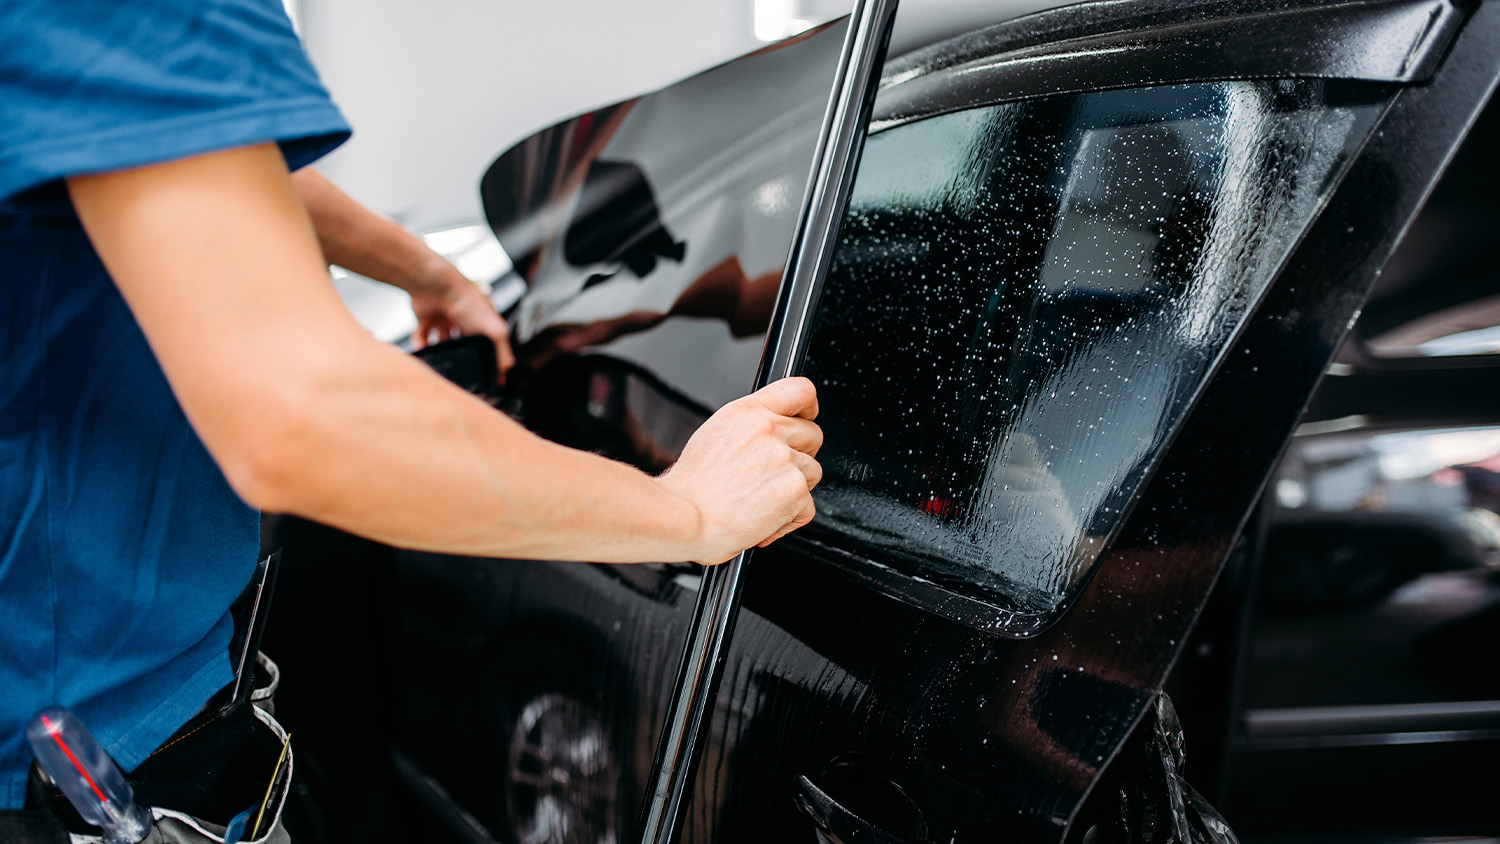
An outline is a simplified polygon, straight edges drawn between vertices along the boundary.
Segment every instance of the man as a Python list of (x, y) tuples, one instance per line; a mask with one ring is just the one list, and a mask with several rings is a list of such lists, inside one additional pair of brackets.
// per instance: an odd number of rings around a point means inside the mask
[(163, 0), (150, 4), (12, 0), (0, 24), (0, 363), (0, 811), (23, 805), (29, 755), (19, 734), (27, 716), (52, 702), (72, 707), (127, 771), (147, 760), (229, 679), (227, 605), (249, 578), (256, 554), (257, 510), (294, 513), (394, 545), (461, 554), (617, 562), (679, 560), (719, 563), (746, 547), (766, 544), (810, 521), (820, 439), (815, 392), (803, 378), (784, 381), (727, 406), (694, 435), (676, 466), (660, 477), (541, 440), (358, 327), (327, 281), (325, 257), (289, 173), (341, 142), (348, 132), (306, 61), (277, 0)]

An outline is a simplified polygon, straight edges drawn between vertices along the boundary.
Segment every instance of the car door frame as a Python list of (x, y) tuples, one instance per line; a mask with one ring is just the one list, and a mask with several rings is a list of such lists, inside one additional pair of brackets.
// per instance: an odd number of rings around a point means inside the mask
[[(1011, 640), (995, 670), (1009, 672), (1025, 690), (997, 732), (1051, 759), (1025, 782), (1009, 784), (994, 832), (1042, 841), (1062, 840), (1085, 801), (1163, 686), (1305, 406), (1380, 270), (1500, 77), (1500, 4), (1407, 4), (1443, 9), (1466, 18), (1452, 35), (1379, 79), (1398, 86), (1372, 132), (1242, 325), (1084, 586), (1056, 618), (987, 634)], [(872, 131), (943, 112), (1054, 93), (1221, 79), (1360, 74), (1330, 52), (1276, 72), (1274, 43), (1325, 43), (1307, 29), (1321, 20), (1339, 22), (1338, 32), (1358, 32), (1358, 25), (1334, 18), (1349, 6), (1310, 6), (1303, 15), (1275, 20), (1273, 3), (1190, 3), (1201, 44), (1257, 32), (1273, 35), (1256, 49), (1214, 53), (1202, 48), (1189, 63), (1171, 37), (1168, 14), (1184, 15), (1182, 3), (1088, 4), (1003, 25), (1008, 31), (975, 33), (973, 40), (1013, 37), (1014, 52), (992, 58), (993, 68), (1021, 68), (1016, 87), (951, 92), (947, 100), (905, 113), (891, 107), (894, 95), (883, 89)], [(881, 571), (855, 555), (808, 538), (786, 540), (787, 551), (896, 598), (994, 631), (997, 608)], [(1060, 661), (1131, 691), (1107, 713), (1096, 712), (1041, 675)], [(1089, 742), (1077, 747), (1047, 746), (1041, 721), (1088, 720), (1093, 727)], [(1102, 37), (1110, 26), (1132, 22), (1161, 28), (1131, 33), (1134, 37)], [(1029, 71), (1032, 66), (1080, 68), (1079, 75), (1051, 80)], [(1116, 58), (1125, 49), (1143, 65), (1134, 77), (1123, 73)], [(776, 577), (787, 569), (773, 564), (753, 576)], [(899, 63), (886, 71), (888, 81), (910, 67)], [(1075, 33), (1053, 42), (1046, 33)]]

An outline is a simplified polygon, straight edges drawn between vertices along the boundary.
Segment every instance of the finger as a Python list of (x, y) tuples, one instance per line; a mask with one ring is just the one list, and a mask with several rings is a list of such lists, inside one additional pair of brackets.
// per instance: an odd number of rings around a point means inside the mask
[(823, 431), (816, 423), (804, 418), (784, 417), (778, 426), (783, 440), (796, 451), (809, 456), (816, 456), (823, 443)]
[(806, 500), (805, 506), (801, 508), (796, 516), (779, 530), (766, 539), (758, 543), (757, 547), (763, 548), (773, 543), (783, 537), (805, 526), (811, 522), (816, 514), (815, 506), (809, 496)]
[(823, 476), (823, 471), (820, 463), (808, 455), (793, 451), (793, 458), (794, 463), (807, 481), (807, 488), (810, 492), (821, 480)]
[(797, 376), (776, 381), (752, 394), (749, 398), (776, 413), (785, 416), (814, 420), (818, 414), (818, 403), (816, 390), (811, 381), (804, 377)]
[[(516, 365), (516, 358), (509, 339), (508, 331), (503, 330), (490, 337), (494, 343), (496, 351), (498, 371), (498, 383), (503, 384), (505, 383), (507, 373)], [(505, 324), (501, 322), (502, 330)]]
[(419, 319), (417, 327), (412, 336), (412, 344), (413, 348), (419, 350), (425, 348), (429, 345), (429, 338), (430, 334), (434, 329), (434, 321), (430, 318)]
[(439, 314), (431, 317), (424, 335), (429, 345), (443, 342), (459, 336), (458, 327), (453, 321), (444, 315)]

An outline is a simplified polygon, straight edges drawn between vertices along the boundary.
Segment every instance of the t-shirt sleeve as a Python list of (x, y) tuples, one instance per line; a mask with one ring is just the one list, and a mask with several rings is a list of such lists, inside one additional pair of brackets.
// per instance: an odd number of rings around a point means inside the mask
[(291, 169), (296, 169), (327, 153), (348, 137), (350, 129), (319, 80), (279, 0), (75, 0), (8, 0), (0, 6), (0, 201), (68, 176), (127, 169), (255, 143), (278, 141)]

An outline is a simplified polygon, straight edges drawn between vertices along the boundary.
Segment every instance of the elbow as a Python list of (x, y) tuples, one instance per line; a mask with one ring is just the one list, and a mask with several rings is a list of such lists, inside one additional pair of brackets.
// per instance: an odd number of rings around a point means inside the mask
[(276, 411), (259, 414), (259, 419), (248, 425), (224, 448), (219, 463), (231, 487), (249, 505), (263, 512), (305, 515), (307, 492), (315, 486), (311, 473), (314, 462), (310, 457), (318, 451), (318, 429), (306, 411), (282, 405)]
[(291, 493), (296, 486), (291, 482), (288, 462), (274, 455), (258, 456), (248, 456), (231, 462), (224, 467), (227, 480), (236, 493), (250, 506), (262, 512), (297, 514), (298, 508)]

